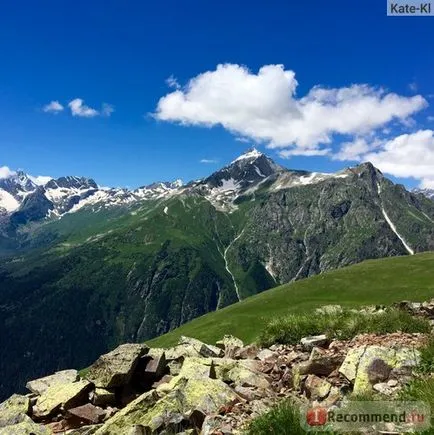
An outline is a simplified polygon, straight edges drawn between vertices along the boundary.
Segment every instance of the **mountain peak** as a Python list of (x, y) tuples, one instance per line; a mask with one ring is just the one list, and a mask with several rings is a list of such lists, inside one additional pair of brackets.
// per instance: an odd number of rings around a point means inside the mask
[(264, 156), (264, 154), (259, 151), (254, 147), (250, 148), (247, 151), (231, 162), (231, 164), (235, 163), (239, 161), (246, 160), (253, 160), (258, 158), (262, 156)]

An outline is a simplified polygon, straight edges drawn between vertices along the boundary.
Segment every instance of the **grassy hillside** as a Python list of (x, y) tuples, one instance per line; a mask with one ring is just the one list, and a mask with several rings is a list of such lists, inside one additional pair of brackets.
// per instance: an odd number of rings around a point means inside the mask
[(355, 306), (373, 304), (389, 304), (393, 302), (407, 299), (417, 301), (434, 298), (434, 253), (430, 252), (416, 255), (366, 261), (362, 263), (293, 283), (281, 286), (249, 298), (241, 302), (198, 318), (162, 336), (148, 342), (151, 346), (170, 346), (176, 343), (180, 335), (192, 336), (210, 343), (214, 342), (226, 334), (232, 334), (248, 341), (254, 341), (267, 322), (273, 318), (293, 312), (308, 312), (321, 305), (328, 304), (340, 304), (344, 306)]

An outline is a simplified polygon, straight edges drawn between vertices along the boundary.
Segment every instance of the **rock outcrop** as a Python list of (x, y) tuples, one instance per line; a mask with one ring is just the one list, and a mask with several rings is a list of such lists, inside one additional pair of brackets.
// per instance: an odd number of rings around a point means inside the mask
[(274, 345), (262, 350), (255, 345), (246, 345), (236, 337), (226, 336), (214, 346), (189, 337), (182, 337), (175, 347), (168, 349), (149, 349), (147, 345), (125, 344), (102, 356), (79, 376), (75, 370), (67, 370), (27, 383), (30, 395), (14, 395), (0, 405), (0, 435), (45, 435), (56, 433), (71, 435), (140, 435), (166, 433), (201, 434), (206, 435), (240, 433), (247, 422), (269, 409), (272, 405), (285, 398), (291, 397), (303, 402), (328, 407), (343, 403), (350, 394), (374, 393), (386, 399), (396, 397), (399, 391), (411, 378), (420, 358), (418, 348), (426, 342), (427, 336), (423, 334), (394, 333), (385, 335), (365, 334), (357, 336), (350, 340), (329, 340), (327, 336), (305, 337), (296, 345)]

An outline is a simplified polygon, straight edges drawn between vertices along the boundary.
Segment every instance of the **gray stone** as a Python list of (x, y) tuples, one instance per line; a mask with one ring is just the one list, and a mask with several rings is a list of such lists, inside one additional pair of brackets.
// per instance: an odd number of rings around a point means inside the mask
[(113, 405), (116, 403), (115, 394), (113, 391), (111, 391), (101, 388), (96, 388), (91, 394), (91, 401), (94, 405), (98, 406), (102, 406), (104, 407), (109, 405)]
[(65, 409), (69, 409), (86, 403), (88, 399), (88, 394), (93, 385), (85, 379), (72, 383), (49, 387), (38, 399), (33, 411), (34, 415), (39, 418), (44, 418), (51, 415), (62, 407)]
[(328, 344), (328, 339), (326, 335), (322, 334), (323, 335), (311, 336), (302, 338), (300, 342), (305, 350), (311, 351), (315, 346), (319, 347), (323, 347)]
[(216, 346), (214, 346), (204, 343), (199, 340), (189, 337), (181, 336), (181, 337), (178, 343), (180, 345), (189, 345), (193, 347), (201, 356), (206, 357), (220, 357), (224, 355), (224, 353), (222, 349)]
[(277, 358), (277, 354), (274, 352), (268, 349), (263, 349), (257, 354), (257, 358), (262, 361), (269, 360), (267, 359)]
[(50, 387), (55, 386), (59, 386), (63, 384), (67, 384), (75, 381), (79, 378), (77, 370), (72, 369), (70, 370), (66, 370), (60, 371), (48, 376), (27, 382), (26, 387), (27, 389), (36, 394), (41, 395)]
[(93, 383), (100, 388), (109, 388), (120, 387), (128, 384), (140, 357), (148, 351), (148, 347), (144, 344), (123, 344), (112, 351), (100, 357), (90, 368), (85, 377)]
[(15, 394), (2, 403), (0, 405), (0, 428), (18, 424), (22, 422), (27, 421), (27, 414), (30, 409), (30, 401), (28, 397)]

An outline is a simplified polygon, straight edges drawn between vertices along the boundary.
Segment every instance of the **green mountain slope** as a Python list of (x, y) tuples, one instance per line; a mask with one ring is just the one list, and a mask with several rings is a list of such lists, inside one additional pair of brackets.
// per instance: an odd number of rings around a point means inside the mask
[(254, 296), (216, 312), (207, 314), (147, 343), (155, 347), (163, 347), (175, 345), (181, 335), (191, 336), (212, 344), (226, 334), (233, 334), (248, 342), (254, 341), (264, 326), (270, 319), (293, 312), (295, 313), (312, 312), (314, 308), (328, 304), (338, 304), (349, 307), (373, 304), (388, 304), (404, 300), (422, 301), (434, 298), (434, 253), (430, 252), (416, 255), (365, 261), (358, 264), (278, 287)]
[(402, 255), (434, 249), (434, 203), (420, 195), (412, 194), (388, 180), (369, 163), (335, 174), (322, 174), (283, 170), (262, 154), (235, 161), (207, 179), (191, 183), (164, 198), (134, 202), (131, 206), (84, 208), (55, 220), (32, 221), (21, 227), (23, 249), (14, 256), (0, 260), (0, 340), (5, 350), (0, 357), (1, 382), (0, 395), (16, 390), (28, 379), (70, 366), (84, 366), (98, 356), (119, 343), (152, 339), (206, 313), (215, 311), (276, 286), (370, 259)]

